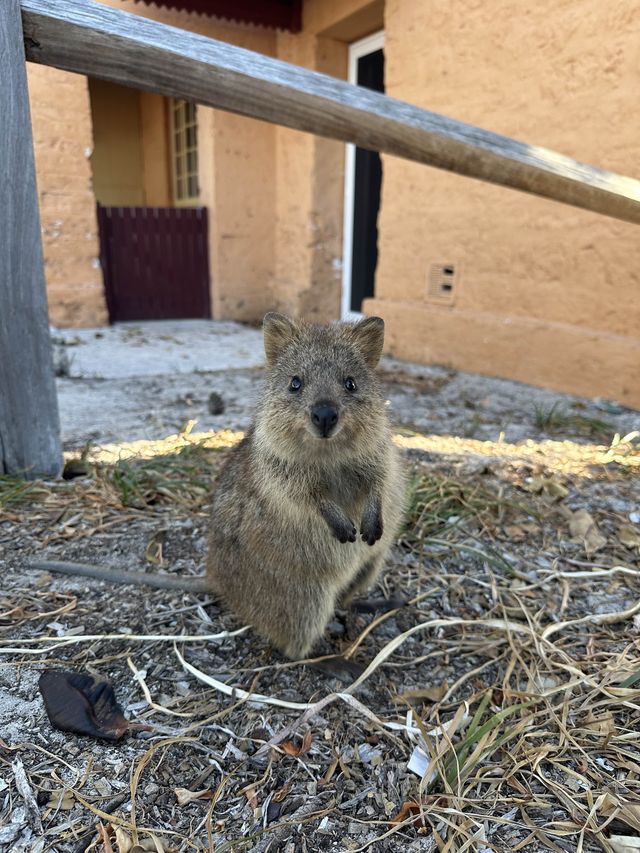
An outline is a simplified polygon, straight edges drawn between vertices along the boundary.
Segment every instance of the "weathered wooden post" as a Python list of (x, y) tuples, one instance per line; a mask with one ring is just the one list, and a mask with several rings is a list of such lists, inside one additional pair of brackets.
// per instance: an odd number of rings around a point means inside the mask
[(41, 239), (21, 17), (18, 0), (3, 0), (0, 4), (0, 472), (30, 477), (59, 475), (61, 465), (61, 451), (58, 413), (44, 278)]

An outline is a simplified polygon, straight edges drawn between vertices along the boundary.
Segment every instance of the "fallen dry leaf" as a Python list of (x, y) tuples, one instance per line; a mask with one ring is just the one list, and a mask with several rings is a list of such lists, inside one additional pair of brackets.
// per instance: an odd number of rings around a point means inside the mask
[(614, 813), (617, 820), (640, 832), (640, 802), (630, 802), (619, 799), (613, 792), (606, 792), (600, 811), (604, 816), (609, 817)]
[(618, 531), (618, 539), (620, 543), (626, 547), (634, 549), (635, 548), (640, 549), (640, 531), (632, 525), (622, 525)]
[(158, 837), (154, 835), (150, 835), (149, 837), (141, 840), (130, 849), (129, 853), (154, 853), (166, 853), (166, 849)]
[(115, 827), (114, 831), (115, 833), (115, 841), (118, 853), (131, 853), (133, 846), (133, 841), (130, 835), (121, 827)]
[(569, 527), (570, 533), (574, 540), (581, 541), (587, 554), (591, 554), (600, 549), (607, 543), (606, 537), (601, 534), (593, 518), (588, 511), (583, 508), (571, 514), (569, 521)]
[(163, 547), (162, 536), (154, 536), (147, 545), (145, 549), (145, 558), (149, 563), (160, 566), (164, 566)]
[(114, 853), (111, 843), (109, 835), (109, 830), (103, 825), (101, 821), (98, 821), (96, 828), (103, 849), (103, 853)]
[(193, 792), (188, 789), (178, 787), (174, 789), (175, 796), (179, 805), (183, 805), (199, 799), (210, 800), (213, 796), (213, 791), (209, 788), (208, 788)]
[(58, 789), (50, 792), (47, 807), (57, 810), (69, 811), (76, 805), (76, 801), (71, 791), (67, 789)]
[(255, 788), (251, 787), (245, 790), (245, 794), (248, 804), (252, 810), (257, 809), (258, 803), (257, 794)]
[(133, 723), (126, 719), (116, 699), (112, 686), (104, 681), (97, 682), (90, 676), (79, 672), (56, 670), (45, 670), (39, 679), (38, 686), (43, 698), (48, 717), (53, 727), (61, 731), (98, 738), (115, 743), (132, 730), (153, 730), (149, 726)]
[(440, 701), (448, 691), (448, 685), (446, 682), (432, 687), (406, 691), (394, 697), (394, 702), (411, 702), (417, 700), (426, 700), (434, 703)]
[(292, 741), (285, 741), (280, 744), (281, 749), (287, 754), (294, 757), (298, 757), (308, 752), (311, 746), (313, 738), (310, 730), (304, 734), (302, 742), (299, 746)]
[(543, 493), (554, 500), (561, 500), (568, 496), (569, 490), (563, 484), (553, 477), (548, 477), (541, 476), (532, 479), (528, 486), (528, 490), (536, 494)]
[(282, 787), (275, 792), (272, 798), (272, 801), (279, 803), (285, 799), (289, 792), (291, 786), (291, 782), (286, 782)]
[(585, 728), (599, 735), (607, 737), (616, 734), (616, 726), (611, 711), (606, 711), (602, 714), (596, 716), (589, 712), (584, 723)]
[(397, 815), (389, 822), (394, 825), (402, 823), (413, 815), (418, 816), (411, 822), (414, 826), (423, 824), (423, 820), (420, 815), (421, 813), (421, 807), (416, 801), (405, 801)]

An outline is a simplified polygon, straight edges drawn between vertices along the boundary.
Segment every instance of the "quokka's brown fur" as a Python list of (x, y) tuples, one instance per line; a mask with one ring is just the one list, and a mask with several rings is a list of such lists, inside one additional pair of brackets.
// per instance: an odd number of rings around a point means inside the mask
[(157, 588), (212, 592), (235, 613), (291, 658), (305, 657), (322, 634), (336, 606), (346, 606), (356, 594), (373, 584), (397, 531), (403, 508), (404, 482), (375, 372), (383, 348), (384, 324), (380, 318), (368, 318), (358, 323), (314, 327), (271, 312), (264, 319), (264, 338), (268, 369), (266, 389), (247, 435), (231, 453), (219, 477), (214, 492), (206, 578), (184, 578), (48, 560), (31, 564), (33, 568)]
[[(336, 607), (347, 605), (354, 595), (373, 584), (400, 524), (405, 486), (398, 453), (392, 442), (387, 414), (374, 371), (383, 349), (384, 323), (380, 318), (368, 318), (356, 324), (317, 326), (294, 321), (272, 312), (263, 319), (268, 371), (266, 389), (246, 438), (231, 452), (214, 492), (207, 574), (208, 587), (233, 611), (292, 659), (306, 656), (322, 634)], [(337, 422), (327, 437), (323, 437), (311, 414), (318, 408), (337, 414)]]

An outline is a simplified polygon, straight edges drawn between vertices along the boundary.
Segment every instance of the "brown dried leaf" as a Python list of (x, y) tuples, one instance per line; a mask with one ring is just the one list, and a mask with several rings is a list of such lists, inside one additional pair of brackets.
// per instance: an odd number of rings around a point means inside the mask
[(121, 827), (115, 827), (115, 840), (118, 853), (131, 853), (133, 846), (133, 841), (130, 835)]
[(298, 757), (308, 752), (312, 744), (313, 738), (310, 730), (308, 730), (303, 737), (302, 743), (298, 746), (292, 741), (285, 741), (280, 744), (281, 749), (287, 754), (294, 757)]
[(61, 731), (98, 738), (115, 743), (132, 730), (153, 730), (148, 726), (130, 722), (125, 718), (122, 709), (117, 702), (112, 686), (106, 682), (95, 682), (91, 676), (73, 671), (45, 670), (37, 683), (43, 698), (48, 717), (53, 727)]
[(616, 819), (626, 824), (635, 830), (640, 831), (640, 802), (630, 802), (621, 800), (613, 793), (607, 792), (601, 807), (602, 814), (608, 817), (615, 813)]
[(57, 789), (50, 792), (49, 799), (47, 803), (48, 807), (58, 810), (71, 810), (76, 805), (76, 801), (71, 791), (67, 789)]
[(421, 807), (416, 801), (405, 801), (397, 815), (389, 822), (394, 825), (402, 823), (413, 815), (418, 815), (412, 822), (413, 826), (422, 825), (423, 820), (420, 816), (421, 812)]
[(447, 682), (432, 687), (407, 691), (400, 694), (394, 698), (394, 702), (411, 702), (417, 700), (426, 700), (435, 703), (441, 700), (447, 692), (448, 688)]
[(554, 500), (561, 500), (568, 496), (569, 490), (563, 484), (553, 477), (548, 477), (541, 476), (532, 479), (528, 486), (528, 490), (536, 494), (543, 493)]
[(328, 784), (332, 778), (338, 765), (339, 761), (339, 756), (335, 755), (327, 770), (324, 775), (319, 781), (320, 786)]
[(155, 537), (150, 540), (145, 549), (145, 557), (146, 561), (152, 564), (160, 566), (164, 566), (163, 549), (163, 543), (161, 539)]
[(257, 794), (255, 788), (251, 787), (245, 790), (245, 795), (248, 803), (252, 810), (257, 809), (258, 803)]
[(584, 727), (599, 735), (606, 737), (614, 735), (617, 731), (613, 715), (610, 711), (606, 710), (603, 714), (596, 716), (589, 711), (584, 723)]
[(109, 834), (109, 830), (103, 825), (101, 821), (98, 821), (96, 828), (99, 838), (103, 848), (103, 853), (114, 853), (113, 848), (110, 841)]
[(283, 801), (289, 793), (291, 786), (291, 782), (286, 782), (282, 787), (275, 792), (271, 801), (279, 803)]
[(634, 549), (636, 548), (640, 549), (640, 531), (635, 527), (631, 525), (622, 525), (618, 530), (618, 539), (620, 543), (626, 547)]
[(210, 800), (213, 796), (213, 791), (209, 788), (208, 788), (193, 792), (188, 789), (179, 787), (174, 789), (177, 801), (179, 805), (184, 805), (196, 800), (201, 799)]
[(572, 537), (576, 540), (581, 541), (588, 555), (606, 546), (607, 540), (600, 532), (593, 518), (588, 511), (583, 508), (571, 514), (569, 521), (569, 529)]

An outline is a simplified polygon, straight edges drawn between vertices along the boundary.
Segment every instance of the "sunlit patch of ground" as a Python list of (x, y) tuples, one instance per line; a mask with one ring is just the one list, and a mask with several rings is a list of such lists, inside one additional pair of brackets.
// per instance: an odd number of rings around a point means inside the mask
[[(155, 440), (146, 440), (126, 441), (95, 446), (88, 448), (87, 459), (92, 462), (99, 463), (112, 463), (127, 459), (151, 459), (155, 457), (166, 457), (197, 446), (203, 449), (216, 450), (227, 449), (240, 441), (245, 433), (239, 431), (225, 430), (214, 432), (192, 432), (187, 430)], [(65, 453), (65, 459), (75, 459), (78, 455), (77, 450)]]
[(592, 474), (594, 466), (599, 466), (615, 464), (631, 470), (640, 468), (640, 451), (635, 443), (639, 433), (635, 432), (624, 437), (617, 436), (610, 446), (580, 443), (569, 440), (560, 441), (548, 440), (537, 441), (530, 439), (514, 444), (501, 441), (483, 441), (456, 436), (438, 435), (423, 435), (416, 433), (405, 433), (394, 436), (396, 443), (404, 449), (451, 456), (472, 456), (535, 464), (552, 471), (583, 476)]
[[(597, 466), (615, 464), (629, 469), (640, 468), (640, 450), (636, 442), (640, 434), (634, 431), (626, 436), (616, 436), (610, 445), (595, 444), (565, 440), (558, 441), (547, 439), (538, 441), (531, 439), (516, 443), (484, 440), (448, 435), (426, 435), (406, 429), (394, 435), (394, 442), (403, 449), (450, 456), (475, 456), (541, 464), (551, 470), (568, 474), (587, 475)], [(161, 456), (168, 456), (197, 445), (205, 449), (219, 450), (228, 448), (240, 441), (244, 434), (240, 431), (224, 430), (213, 432), (194, 432), (187, 429), (182, 432), (153, 440), (126, 441), (89, 447), (86, 456), (91, 462), (112, 463), (126, 459), (148, 459)], [(69, 451), (64, 455), (67, 460), (78, 457), (78, 451)]]

